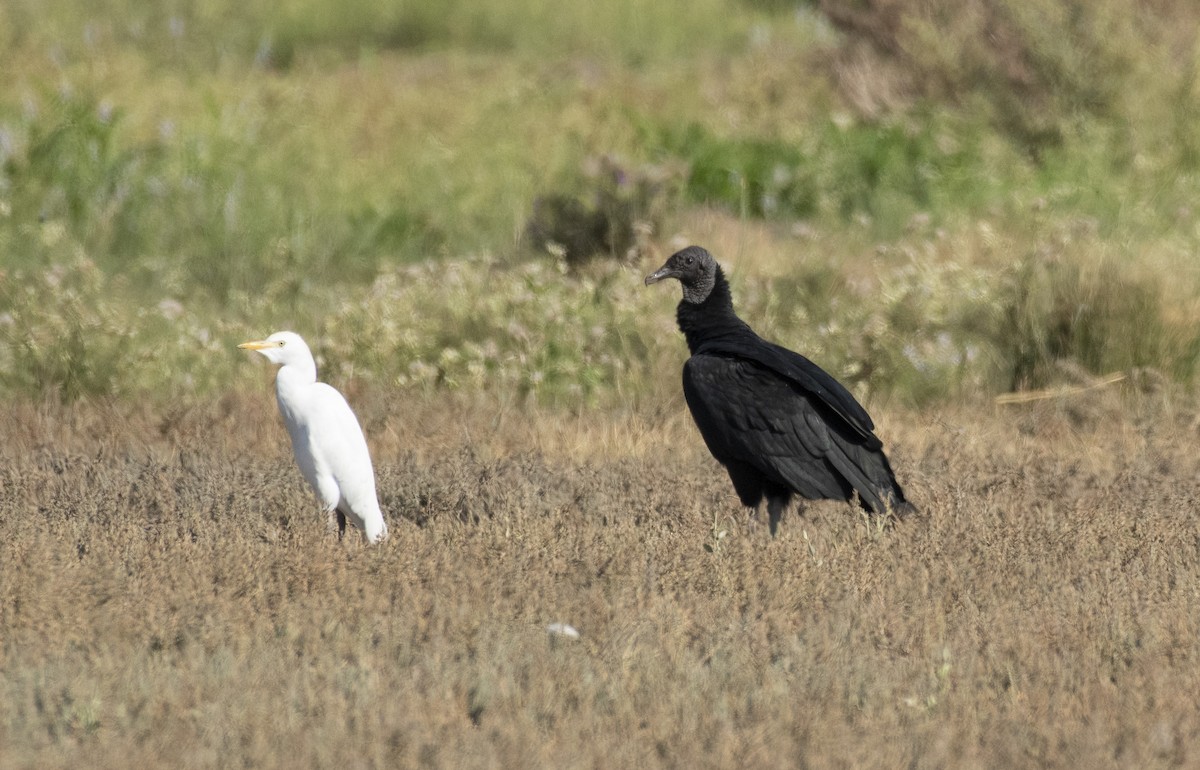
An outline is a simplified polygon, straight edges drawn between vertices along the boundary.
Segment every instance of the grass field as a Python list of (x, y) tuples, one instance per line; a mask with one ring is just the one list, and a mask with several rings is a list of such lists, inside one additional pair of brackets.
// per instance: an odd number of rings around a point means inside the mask
[[(0, 4), (0, 757), (0, 767), (1171, 767), (1200, 765), (1200, 453), (1200, 225), (1200, 18), (1189, 0), (814, 0), (632, 0), (568, 4), (534, 0), (196, 0), (13, 0)], [(678, 382), (685, 346), (672, 321), (678, 288), (643, 287), (640, 278), (687, 242), (708, 246), (727, 269), (740, 314), (765, 336), (812, 357), (865, 401), (919, 517), (893, 529), (825, 502), (785, 518), (777, 540), (748, 518), (687, 417)], [(310, 340), (323, 378), (347, 393), (368, 432), (392, 539), (376, 550), (331, 540), (292, 460), (263, 365), (234, 346), (288, 327)], [(996, 394), (1063, 387), (1072, 393), (1000, 407)], [(575, 625), (579, 640), (549, 636), (553, 622)]]
[[(1197, 416), (1160, 395), (1097, 391), (1065, 403), (877, 415), (899, 476), (924, 514), (896, 528), (882, 528), (842, 504), (817, 504), (785, 517), (778, 540), (748, 519), (675, 400), (657, 416), (508, 414), (494, 404), (436, 399), (396, 406), (390, 392), (359, 395), (393, 537), (380, 548), (334, 542), (292, 462), (268, 392), (163, 414), (111, 405), (20, 404), (3, 417), (0, 571), (0, 766), (683, 767), (1173, 767), (1194, 765), (1200, 733), (1200, 670)], [(553, 621), (575, 625), (579, 640), (555, 639), (544, 630)]]
[[(175, 399), (244, 389), (253, 381), (230, 343), (289, 326), (316, 340), (329, 367), (380, 386), (498, 388), (560, 405), (622, 403), (653, 388), (676, 341), (663, 333), (664, 298), (629, 289), (680, 243), (701, 242), (730, 265), (745, 314), (761, 328), (805, 343), (804, 350), (861, 388), (916, 406), (1059, 381), (1058, 361), (1072, 360), (1094, 375), (1143, 366), (1191, 383), (1200, 364), (1200, 233), (1193, 214), (1200, 191), (1200, 102), (1194, 8), (1182, 0), (1162, 0), (1140, 13), (1121, 0), (1036, 0), (1044, 20), (1015, 0), (921, 0), (902, 29), (887, 25), (887, 2), (843, 29), (811, 3), (734, 0), (671, 3), (630, 0), (564, 10), (541, 0), (415, 1), (394, 7), (365, 2), (211, 0), (164, 8), (121, 0), (16, 1), (0, 12), (0, 223), (0, 394)], [(975, 13), (1007, 18), (1001, 50)], [(558, 271), (597, 253), (583, 283)], [(864, 55), (863, 46), (899, 52), (886, 61)]]

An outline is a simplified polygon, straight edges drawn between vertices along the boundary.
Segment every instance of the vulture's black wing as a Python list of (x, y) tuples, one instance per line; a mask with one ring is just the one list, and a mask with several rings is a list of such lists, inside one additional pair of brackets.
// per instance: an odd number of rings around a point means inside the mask
[(841, 383), (807, 358), (786, 348), (763, 340), (756, 336), (750, 339), (740, 338), (705, 341), (695, 352), (754, 362), (787, 380), (800, 392), (806, 394), (811, 403), (821, 405), (838, 418), (851, 430), (859, 435), (864, 446), (871, 449), (881, 448), (882, 444), (873, 432), (873, 421), (865, 410)]
[[(774, 368), (754, 358), (723, 354), (708, 347), (690, 358), (683, 368), (684, 395), (705, 442), (716, 459), (729, 467), (732, 476), (740, 465), (753, 467), (775, 485), (783, 486), (808, 499), (848, 499), (856, 490), (865, 506), (878, 512), (903, 503), (903, 496), (864, 410), (839, 383), (806, 359), (791, 353), (807, 367), (771, 350), (765, 356), (775, 364)], [(787, 369), (793, 376), (782, 375), (776, 367)]]

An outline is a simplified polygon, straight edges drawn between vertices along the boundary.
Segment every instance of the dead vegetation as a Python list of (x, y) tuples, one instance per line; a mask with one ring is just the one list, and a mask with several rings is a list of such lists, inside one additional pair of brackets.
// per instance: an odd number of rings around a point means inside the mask
[[(436, 397), (397, 409), (387, 392), (355, 394), (373, 449), (393, 538), (380, 549), (329, 540), (266, 394), (181, 406), (171, 413), (102, 404), (14, 404), (4, 412), (0, 490), (0, 766), (680, 767), (731, 766), (1173, 767), (1195, 764), (1200, 733), (1200, 536), (1200, 466), (1193, 413), (1161, 394), (1133, 393), (1118, 386), (1031, 404), (911, 414), (873, 406), (899, 475), (924, 516), (895, 529), (882, 529), (844, 504), (811, 504), (803, 518), (789, 513), (775, 542), (745, 515), (677, 403), (656, 414), (507, 412), (492, 404)], [(582, 633), (577, 642), (546, 635), (550, 622), (569, 622)]]
[(1194, 48), (1194, 6), (1176, 0), (1136, 3), (1069, 0), (971, 0), (959, 3), (953, 0), (819, 0), (820, 10), (843, 35), (831, 68), (835, 80), (848, 102), (865, 115), (873, 118), (923, 100), (957, 104), (974, 103), (1004, 133), (1035, 154), (1061, 143), (1079, 114), (1109, 119), (1124, 113), (1129, 94), (1148, 70), (1166, 79), (1177, 74), (1190, 81), (1194, 64), (1179, 52)]

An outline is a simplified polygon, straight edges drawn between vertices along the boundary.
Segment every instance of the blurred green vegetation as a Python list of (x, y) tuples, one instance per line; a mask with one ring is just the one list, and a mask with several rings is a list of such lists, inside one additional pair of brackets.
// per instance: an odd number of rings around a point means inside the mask
[[(720, 202), (752, 217), (816, 219), (845, 223), (857, 216), (871, 218), (878, 233), (895, 236), (917, 212), (955, 212), (979, 210), (986, 204), (1000, 201), (1022, 174), (1021, 165), (994, 164), (997, 173), (980, 177), (977, 172), (991, 166), (978, 145), (981, 126), (962, 125), (958, 115), (932, 113), (912, 119), (838, 125), (832, 118), (814, 120), (802, 138), (789, 140), (740, 137), (719, 138), (697, 122), (678, 130), (667, 129), (662, 136), (648, 138), (647, 143), (669, 156), (688, 160), (687, 194), (691, 201), (702, 204)], [(964, 141), (949, 141), (951, 136), (962, 137)]]
[[(766, 230), (767, 253), (732, 270), (743, 315), (764, 333), (800, 350), (861, 390), (919, 403), (1052, 383), (1067, 362), (1093, 374), (1144, 366), (1190, 384), (1200, 355), (1196, 206), (1200, 185), (1196, 30), (1200, 12), (1181, 0), (1136, 5), (1113, 0), (972, 0), (770, 2), (629, 0), (574, 6), (536, 0), (381, 4), (319, 0), (163, 3), (12, 0), (0, 8), (0, 393), (176, 397), (244, 386), (258, 375), (232, 347), (244, 337), (290, 326), (314, 340), (330, 377), (354, 377), (397, 388), (496, 388), (569, 406), (633, 400), (676, 371), (682, 355), (667, 291), (643, 290), (638, 277), (678, 241), (705, 235), (738, 244), (741, 230)], [(621, 258), (567, 271), (580, 250)]]

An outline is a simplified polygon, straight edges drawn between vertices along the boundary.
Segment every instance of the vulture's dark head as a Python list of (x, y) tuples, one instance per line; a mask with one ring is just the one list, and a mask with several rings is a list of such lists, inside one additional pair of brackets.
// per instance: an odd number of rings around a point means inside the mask
[(720, 269), (714, 257), (704, 248), (697, 246), (690, 246), (673, 254), (662, 267), (645, 278), (645, 284), (650, 285), (668, 278), (676, 278), (682, 284), (684, 300), (696, 304), (703, 302), (708, 298), (717, 282)]

